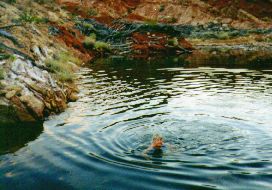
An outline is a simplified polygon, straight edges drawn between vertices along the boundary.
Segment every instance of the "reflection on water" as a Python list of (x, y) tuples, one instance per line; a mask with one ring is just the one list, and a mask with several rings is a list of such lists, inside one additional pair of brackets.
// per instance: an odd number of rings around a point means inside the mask
[(38, 124), (29, 123), (26, 123), (22, 124), (12, 125), (4, 126), (6, 125), (1, 126), (0, 124), (0, 155), (9, 153), (13, 153), (17, 151), (21, 148), (25, 146), (27, 143), (32, 141), (38, 138), (38, 136), (42, 133), (43, 129), (42, 124), (36, 123)]
[[(82, 70), (78, 75), (80, 79), (81, 99), (77, 102), (70, 104), (70, 108), (63, 114), (52, 117), (44, 123), (44, 131), (42, 135), (26, 147), (16, 152), (16, 155), (4, 155), (0, 157), (0, 184), (7, 189), (28, 189), (32, 187), (39, 189), (192, 189), (248, 189), (272, 189), (272, 171), (272, 130), (271, 126), (272, 106), (272, 70), (271, 63), (267, 63), (263, 66), (251, 64), (249, 68), (239, 65), (225, 63), (220, 66), (219, 60), (198, 60), (193, 64), (186, 59), (168, 58), (152, 61), (132, 60), (115, 58), (113, 59), (99, 60), (87, 69)], [(143, 151), (149, 146), (153, 135), (158, 133), (162, 135), (166, 143), (172, 146), (154, 154), (143, 155)]]

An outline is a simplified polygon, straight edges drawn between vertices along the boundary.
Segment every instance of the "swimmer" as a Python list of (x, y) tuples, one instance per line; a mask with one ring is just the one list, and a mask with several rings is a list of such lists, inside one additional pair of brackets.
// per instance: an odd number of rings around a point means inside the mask
[(161, 149), (164, 145), (164, 141), (162, 136), (161, 138), (161, 136), (157, 134), (153, 136), (152, 143), (150, 146), (152, 148), (157, 149)]
[(148, 154), (150, 155), (150, 154), (154, 157), (162, 157), (163, 153), (164, 148), (165, 150), (165, 146), (164, 142), (163, 137), (157, 134), (153, 136), (151, 144), (145, 151), (144, 149), (143, 155), (146, 159)]

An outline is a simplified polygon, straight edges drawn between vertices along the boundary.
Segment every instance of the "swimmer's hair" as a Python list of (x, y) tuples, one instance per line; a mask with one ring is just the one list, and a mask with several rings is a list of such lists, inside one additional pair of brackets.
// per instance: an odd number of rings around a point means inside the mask
[(164, 138), (160, 135), (158, 134), (157, 134), (153, 135), (152, 141), (153, 140), (154, 141), (159, 139), (162, 140)]

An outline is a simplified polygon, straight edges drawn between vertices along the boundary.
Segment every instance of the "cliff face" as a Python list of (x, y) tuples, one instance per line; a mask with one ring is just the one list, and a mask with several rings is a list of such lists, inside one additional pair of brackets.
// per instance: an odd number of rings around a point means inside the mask
[(118, 18), (141, 21), (146, 20), (153, 20), (159, 22), (174, 24), (190, 24), (194, 25), (203, 24), (216, 21), (217, 22), (229, 24), (232, 26), (240, 28), (249, 28), (260, 27), (264, 28), (271, 27), (272, 9), (272, 2), (268, 0), (254, 1), (243, 0), (239, 1), (223, 0), (173, 0), (113, 0), (107, 0), (103, 1), (97, 0), (59, 0), (59, 3), (79, 7), (81, 14), (85, 14), (85, 18), (90, 12), (89, 16), (109, 16), (113, 18)]
[(222, 14), (226, 14), (226, 16), (237, 18), (239, 11), (239, 10), (243, 10), (251, 14), (260, 19), (266, 18), (272, 18), (272, 1), (268, 0), (260, 0), (256, 1), (252, 0), (241, 0), (237, 1), (229, 0), (207, 0), (206, 2), (217, 9), (219, 9)]
[[(202, 45), (203, 40), (211, 39), (220, 40), (230, 45), (253, 44), (261, 42), (271, 42), (272, 14), (272, 2), (269, 0), (259, 0), (261, 1), (247, 0), (234, 1), (228, 0), (106, 0), (102, 1), (98, 0), (58, 0), (58, 3), (74, 14), (80, 15), (84, 18), (92, 18), (111, 27), (113, 21), (120, 20), (135, 23), (139, 22), (149, 25), (167, 24), (174, 26), (184, 25), (196, 28), (187, 30), (192, 33), (186, 37), (200, 40), (191, 40), (192, 45)], [(219, 43), (216, 41), (211, 41), (207, 43), (214, 44)], [(235, 38), (235, 40), (229, 41), (226, 40)], [(234, 28), (238, 30), (233, 31)], [(267, 30), (261, 32), (261, 30)]]

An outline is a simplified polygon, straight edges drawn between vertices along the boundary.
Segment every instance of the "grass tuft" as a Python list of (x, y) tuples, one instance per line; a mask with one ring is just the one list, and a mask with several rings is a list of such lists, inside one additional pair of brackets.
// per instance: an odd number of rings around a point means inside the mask
[(5, 73), (3, 69), (4, 68), (0, 68), (0, 80), (4, 79), (5, 77)]
[(105, 42), (104, 42), (99, 41), (95, 42), (94, 46), (94, 50), (101, 52), (104, 51), (110, 51), (111, 49), (111, 48), (110, 44), (109, 44)]
[(92, 34), (85, 38), (84, 41), (84, 45), (87, 47), (93, 47), (96, 42), (96, 36), (93, 32)]
[(55, 73), (55, 74), (57, 78), (58, 79), (63, 82), (71, 82), (73, 81), (75, 77), (74, 72), (75, 68), (73, 64), (71, 63), (77, 64), (77, 65), (81, 64), (81, 61), (77, 58), (66, 52), (62, 52), (55, 57), (57, 58), (51, 59), (46, 61), (46, 65), (50, 70), (51, 72)]

